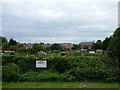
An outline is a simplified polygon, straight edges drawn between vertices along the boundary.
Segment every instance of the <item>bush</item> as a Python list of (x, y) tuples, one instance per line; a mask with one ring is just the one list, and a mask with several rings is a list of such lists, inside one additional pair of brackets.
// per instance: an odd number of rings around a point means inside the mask
[(18, 81), (19, 79), (19, 67), (15, 64), (13, 63), (9, 63), (11, 64), (8, 64), (2, 67), (2, 77), (3, 81)]
[(70, 69), (70, 66), (68, 62), (69, 62), (69, 58), (67, 58), (59, 56), (60, 57), (54, 57), (47, 60), (48, 62), (48, 69), (52, 69), (55, 70), (60, 73), (64, 73), (65, 71)]
[(42, 71), (40, 72), (28, 72), (24, 74), (20, 75), (20, 81), (37, 81), (35, 82), (41, 81), (39, 82), (44, 81), (75, 81), (75, 77), (72, 76), (68, 74), (61, 74), (57, 72), (46, 71)]
[[(82, 56), (66, 57), (60, 56), (48, 58), (44, 59), (47, 60), (47, 70), (40, 70), (36, 71), (35, 65), (35, 61), (40, 59), (44, 57), (36, 57), (30, 56), (26, 57), (20, 56), (7, 55), (3, 55), (3, 61), (4, 76), (4, 80), (10, 81), (9, 79), (9, 75), (6, 75), (9, 74), (10, 70), (8, 67), (8, 66), (10, 67), (8, 63), (12, 62), (20, 68), (20, 80), (23, 81), (73, 81), (77, 80), (76, 81), (97, 80), (105, 81), (107, 82), (120, 81), (120, 75), (118, 65), (116, 61), (110, 59), (105, 56)], [(4, 68), (7, 68), (7, 70), (5, 69)], [(5, 78), (6, 76), (6, 80)], [(14, 79), (13, 81), (15, 81)], [(53, 71), (50, 71), (51, 70)], [(8, 73), (7, 72), (8, 70)]]
[(28, 73), (21, 74), (20, 77), (20, 81), (36, 81), (37, 75), (38, 77), (39, 72), (26, 72)]
[(10, 63), (14, 63), (18, 65), (20, 68), (20, 72), (23, 73), (30, 71), (35, 69), (35, 57), (31, 56), (25, 57), (27, 56), (22, 56), (8, 55), (3, 55), (2, 58), (2, 62), (3, 66)]

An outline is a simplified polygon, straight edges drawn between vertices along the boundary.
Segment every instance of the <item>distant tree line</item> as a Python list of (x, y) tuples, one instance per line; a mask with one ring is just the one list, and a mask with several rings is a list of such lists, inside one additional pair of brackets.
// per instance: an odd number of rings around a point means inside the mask
[(103, 42), (100, 40), (98, 40), (95, 44), (94, 42), (93, 48), (96, 49), (102, 49), (107, 51), (108, 56), (114, 59), (115, 59), (120, 62), (120, 27), (118, 27), (115, 31), (112, 36), (105, 38), (105, 40), (103, 40)]
[[(8, 41), (5, 37), (1, 37), (0, 35), (0, 49), (2, 45), (2, 50), (13, 50), (19, 53), (27, 53), (27, 52), (31, 54), (34, 54), (40, 51), (48, 51), (52, 50), (50, 51), (59, 50), (63, 50), (62, 46), (61, 45), (56, 43), (51, 45), (50, 47), (46, 47), (45, 49), (44, 45), (43, 47), (44, 43), (34, 43), (32, 48), (27, 48), (27, 49), (24, 47), (23, 46), (25, 45), (20, 43), (20, 44), (15, 40), (11, 39)], [(93, 45), (92, 49), (96, 50), (99, 49), (105, 50), (107, 52), (108, 56), (113, 58), (120, 62), (120, 27), (118, 27), (115, 31), (113, 35), (109, 37), (106, 37), (105, 40), (101, 41), (102, 40), (97, 40), (97, 42), (93, 44)], [(74, 47), (71, 49), (75, 50), (79, 50), (80, 48), (80, 46), (79, 45), (75, 45), (74, 43)]]

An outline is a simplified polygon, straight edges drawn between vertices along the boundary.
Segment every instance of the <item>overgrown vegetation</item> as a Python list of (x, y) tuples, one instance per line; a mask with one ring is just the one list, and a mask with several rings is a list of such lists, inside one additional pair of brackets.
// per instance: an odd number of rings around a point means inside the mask
[[(49, 47), (45, 48), (43, 47), (43, 43), (33, 45), (33, 48), (26, 48), (22, 46), (24, 45), (19, 44), (14, 40), (12, 39), (8, 42), (6, 38), (2, 37), (1, 38), (3, 41), (2, 46), (4, 47), (1, 49), (6, 50), (13, 50), (17, 52), (19, 54), (13, 55), (2, 55), (2, 59), (3, 67), (2, 65), (3, 71), (3, 81), (50, 81), (98, 81), (111, 82), (120, 81), (120, 74), (119, 70), (120, 60), (120, 28), (117, 28), (113, 35), (103, 41), (99, 40), (93, 45), (93, 50), (96, 49), (101, 49), (105, 50), (104, 53), (105, 54), (91, 54), (87, 52), (79, 52), (72, 51), (75, 50), (80, 49), (79, 46), (80, 45), (73, 45), (76, 47), (72, 48), (73, 50), (67, 49), (62, 49), (61, 45), (57, 44), (54, 44)], [(36, 60), (46, 60), (47, 62), (47, 67), (45, 70), (37, 69), (36, 70), (35, 64)], [(61, 51), (65, 51), (69, 53), (69, 54), (65, 56), (61, 56), (59, 55)], [(24, 56), (20, 56), (21, 53), (25, 54)], [(33, 55), (34, 56), (29, 56), (28, 53), (31, 55)], [(46, 52), (40, 52), (42, 51), (46, 51)], [(46, 53), (47, 51), (48, 55), (46, 55)]]
[(111, 62), (107, 57), (89, 56), (81, 56), (67, 57), (59, 56), (48, 58), (46, 59), (48, 64), (46, 70), (36, 69), (35, 66), (35, 61), (40, 58), (31, 56), (25, 57), (21, 56), (9, 55), (3, 55), (3, 80), (6, 81), (97, 81), (95, 80), (109, 82), (119, 81), (120, 75), (118, 65), (115, 61), (111, 60)]

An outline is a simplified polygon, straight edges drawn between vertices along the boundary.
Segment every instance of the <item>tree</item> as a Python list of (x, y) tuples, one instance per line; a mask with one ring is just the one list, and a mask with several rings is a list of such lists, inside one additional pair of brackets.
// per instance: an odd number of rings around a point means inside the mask
[(27, 49), (24, 47), (20, 48), (19, 49), (19, 53), (23, 53), (27, 54)]
[(99, 43), (103, 41), (99, 40), (97, 40), (97, 44), (99, 41)]
[(107, 50), (108, 56), (114, 58), (120, 62), (120, 27), (116, 29), (113, 35), (113, 37), (110, 41), (110, 43)]
[(93, 49), (102, 49), (102, 44), (103, 44), (101, 40), (98, 40), (97, 42), (93, 44)]
[(5, 38), (7, 37), (4, 37), (0, 36), (0, 49), (1, 49), (5, 48), (3, 47), (5, 43), (8, 43), (7, 39)]
[(18, 52), (19, 48), (18, 49), (18, 45), (13, 45), (15, 46), (12, 45), (8, 47), (8, 49), (14, 51)]
[(10, 47), (12, 45), (17, 45), (17, 42), (15, 40), (11, 39), (10, 39), (9, 43)]
[(62, 46), (60, 44), (56, 44), (56, 43), (52, 45), (51, 45), (50, 49), (51, 47), (51, 50), (62, 50)]
[(7, 50), (9, 47), (9, 43), (6, 43), (2, 44), (2, 50)]
[(45, 50), (42, 44), (35, 43), (33, 46), (33, 48), (36, 52), (43, 51)]
[(8, 42), (6, 38), (7, 37), (1, 37), (0, 35), (0, 44), (2, 41), (3, 44)]
[(105, 40), (103, 42), (103, 50), (107, 50), (108, 47), (111, 39), (113, 37), (112, 36), (105, 38)]
[(74, 50), (80, 50), (80, 45), (72, 44), (75, 46), (71, 48)]
[(14, 63), (10, 63), (2, 67), (2, 79), (5, 81), (17, 81), (19, 78), (19, 73), (20, 69), (19, 66), (18, 66)]
[(9, 46), (8, 42), (6, 38), (7, 37), (1, 37), (0, 35), (0, 46), (2, 50), (6, 50)]

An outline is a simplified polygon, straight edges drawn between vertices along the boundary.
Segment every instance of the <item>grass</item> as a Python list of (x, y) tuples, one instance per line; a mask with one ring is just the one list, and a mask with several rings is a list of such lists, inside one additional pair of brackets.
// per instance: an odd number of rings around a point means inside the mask
[(119, 88), (120, 84), (120, 83), (111, 83), (97, 82), (3, 82), (2, 84), (2, 88)]

